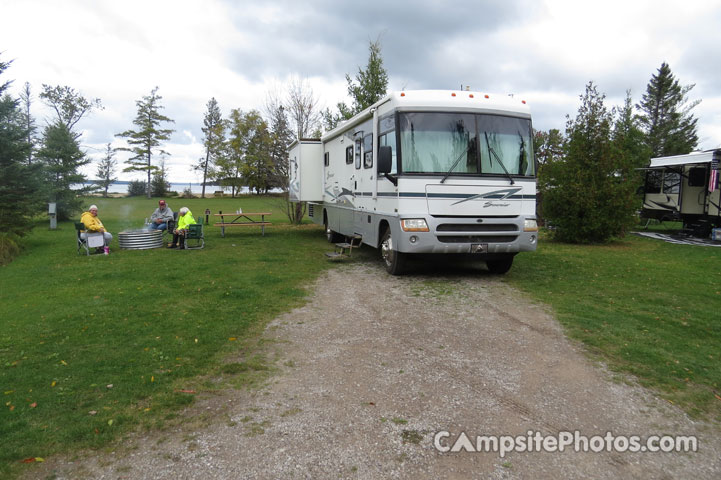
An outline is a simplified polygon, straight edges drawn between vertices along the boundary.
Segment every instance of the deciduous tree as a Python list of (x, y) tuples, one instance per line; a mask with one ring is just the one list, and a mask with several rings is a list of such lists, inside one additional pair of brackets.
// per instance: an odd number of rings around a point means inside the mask
[(55, 111), (56, 117), (56, 122), (62, 124), (77, 137), (80, 135), (74, 133), (74, 127), (82, 118), (96, 109), (102, 109), (103, 107), (100, 99), (98, 98), (88, 100), (79, 92), (68, 86), (50, 86), (43, 83), (43, 90), (40, 96), (43, 101)]
[(130, 152), (134, 155), (126, 161), (127, 167), (122, 170), (126, 172), (147, 172), (147, 197), (151, 198), (151, 180), (152, 174), (157, 168), (152, 162), (153, 155), (168, 155), (161, 147), (162, 142), (169, 140), (174, 129), (160, 128), (162, 123), (175, 123), (171, 119), (159, 112), (163, 107), (160, 102), (162, 98), (157, 92), (159, 87), (155, 87), (149, 96), (145, 96), (140, 100), (136, 101), (137, 115), (133, 122), (138, 130), (127, 130), (115, 136), (126, 138), (130, 148), (119, 148), (118, 150)]

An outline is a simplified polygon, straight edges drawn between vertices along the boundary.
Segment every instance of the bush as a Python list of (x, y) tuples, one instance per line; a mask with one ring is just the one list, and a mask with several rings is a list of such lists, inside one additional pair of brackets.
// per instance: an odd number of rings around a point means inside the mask
[(18, 244), (18, 237), (12, 234), (6, 233), (0, 233), (0, 266), (10, 263), (20, 252), (20, 248)]
[(135, 196), (143, 196), (147, 194), (147, 182), (139, 180), (132, 180), (128, 185), (128, 196), (132, 197)]
[(189, 188), (185, 188), (180, 196), (182, 198), (195, 198), (195, 196), (192, 191), (191, 188), (187, 187)]

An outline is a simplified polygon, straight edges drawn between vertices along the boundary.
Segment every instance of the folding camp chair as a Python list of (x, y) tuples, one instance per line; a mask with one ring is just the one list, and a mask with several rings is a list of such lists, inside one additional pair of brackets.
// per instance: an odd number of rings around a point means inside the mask
[[(188, 225), (188, 228), (186, 232), (184, 244), (184, 249), (202, 249), (204, 245), (203, 219), (199, 218), (196, 224)], [(190, 246), (190, 241), (193, 241), (193, 246)]]
[(102, 233), (87, 233), (86, 238), (82, 238), (82, 232), (87, 227), (81, 222), (75, 222), (76, 235), (77, 241), (77, 251), (79, 255), (84, 248), (86, 255), (90, 255), (90, 248), (104, 247), (104, 238)]

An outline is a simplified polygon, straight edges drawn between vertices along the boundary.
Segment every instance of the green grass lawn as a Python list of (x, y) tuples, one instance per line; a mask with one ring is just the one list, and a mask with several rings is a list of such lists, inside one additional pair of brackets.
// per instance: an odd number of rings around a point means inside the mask
[[(117, 232), (140, 227), (158, 203), (156, 198), (91, 199), (99, 208), (99, 216), (115, 236), (110, 255), (77, 256), (73, 223), (64, 221), (53, 232), (43, 220), (28, 238), (22, 255), (0, 270), (0, 440), (0, 477), (12, 476), (25, 467), (23, 459), (104, 446), (135, 428), (156, 428), (177, 420), (177, 410), (193, 402), (193, 393), (221, 388), (211, 380), (227, 378), (235, 387), (268, 368), (257, 346), (265, 322), (305, 301), (308, 287), (323, 270), (333, 266), (322, 254), (330, 249), (319, 226), (289, 226), (278, 199), (265, 197), (243, 197), (239, 199), (168, 199), (173, 211), (187, 205), (197, 218), (205, 211), (271, 211), (273, 224), (262, 238), (258, 227), (229, 228), (222, 239), (218, 227), (206, 226), (206, 249), (193, 251), (166, 250), (124, 251), (117, 248)], [(721, 249), (676, 245), (632, 236), (605, 246), (578, 246), (542, 241), (537, 252), (518, 255), (506, 280), (553, 307), (570, 336), (584, 342), (592, 353), (618, 371), (635, 375), (639, 381), (695, 415), (721, 419)], [(364, 248), (352, 257), (355, 262), (378, 261), (376, 251)], [(223, 365), (228, 353), (247, 360)]]
[(570, 336), (583, 342), (591, 352), (615, 370), (636, 376), (641, 384), (657, 390), (664, 398), (682, 407), (692, 414), (721, 420), (721, 278), (721, 248), (678, 245), (632, 236), (608, 245), (594, 246), (571, 245), (542, 241), (536, 253), (518, 255), (507, 280), (542, 301), (551, 305)]
[(77, 255), (74, 224), (62, 221), (54, 232), (43, 221), (27, 239), (24, 253), (0, 271), (0, 440), (0, 478), (17, 472), (23, 459), (102, 445), (139, 425), (158, 426), (172, 418), (176, 410), (192, 401), (194, 395), (180, 391), (212, 389), (201, 377), (213, 373), (235, 373), (247, 370), (246, 365), (219, 365), (228, 352), (247, 352), (252, 369), (265, 368), (253, 352), (266, 321), (304, 301), (307, 287), (329, 263), (322, 253), (329, 250), (321, 228), (312, 225), (290, 226), (276, 198), (245, 198), (240, 199), (168, 200), (174, 210), (187, 205), (197, 218), (207, 207), (213, 211), (273, 211), (264, 238), (257, 227), (228, 228), (223, 239), (217, 227), (206, 227), (206, 249), (191, 251), (160, 249), (141, 251), (119, 250), (116, 235), (122, 229), (140, 227), (158, 203), (156, 199), (93, 199), (108, 230), (115, 235), (109, 255)]

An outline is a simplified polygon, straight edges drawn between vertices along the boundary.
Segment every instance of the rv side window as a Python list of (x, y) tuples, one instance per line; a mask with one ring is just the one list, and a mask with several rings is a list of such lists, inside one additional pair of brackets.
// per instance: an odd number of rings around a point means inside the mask
[(706, 167), (694, 167), (689, 170), (688, 177), (688, 187), (702, 187), (706, 185), (706, 177), (707, 179)]
[(363, 164), (364, 168), (372, 168), (373, 164), (373, 158), (372, 135), (369, 134), (364, 137), (363, 142)]
[(353, 162), (353, 146), (351, 145), (346, 148), (346, 164), (352, 164)]
[(357, 139), (355, 142), (355, 167), (356, 169), (360, 169), (361, 165), (361, 151), (362, 139)]
[(378, 146), (390, 146), (392, 150), (392, 165), (391, 169), (390, 174), (396, 174), (397, 172), (396, 142), (396, 138), (395, 131), (390, 131), (378, 137)]
[(325, 166), (329, 166), (329, 152), (325, 152), (324, 155), (324, 164)]
[(646, 178), (645, 193), (650, 194), (657, 193), (661, 193), (662, 179), (662, 170), (648, 170), (647, 173)]
[(670, 171), (666, 171), (664, 175), (664, 179), (663, 192), (667, 194), (679, 194), (680, 177), (679, 173)]

